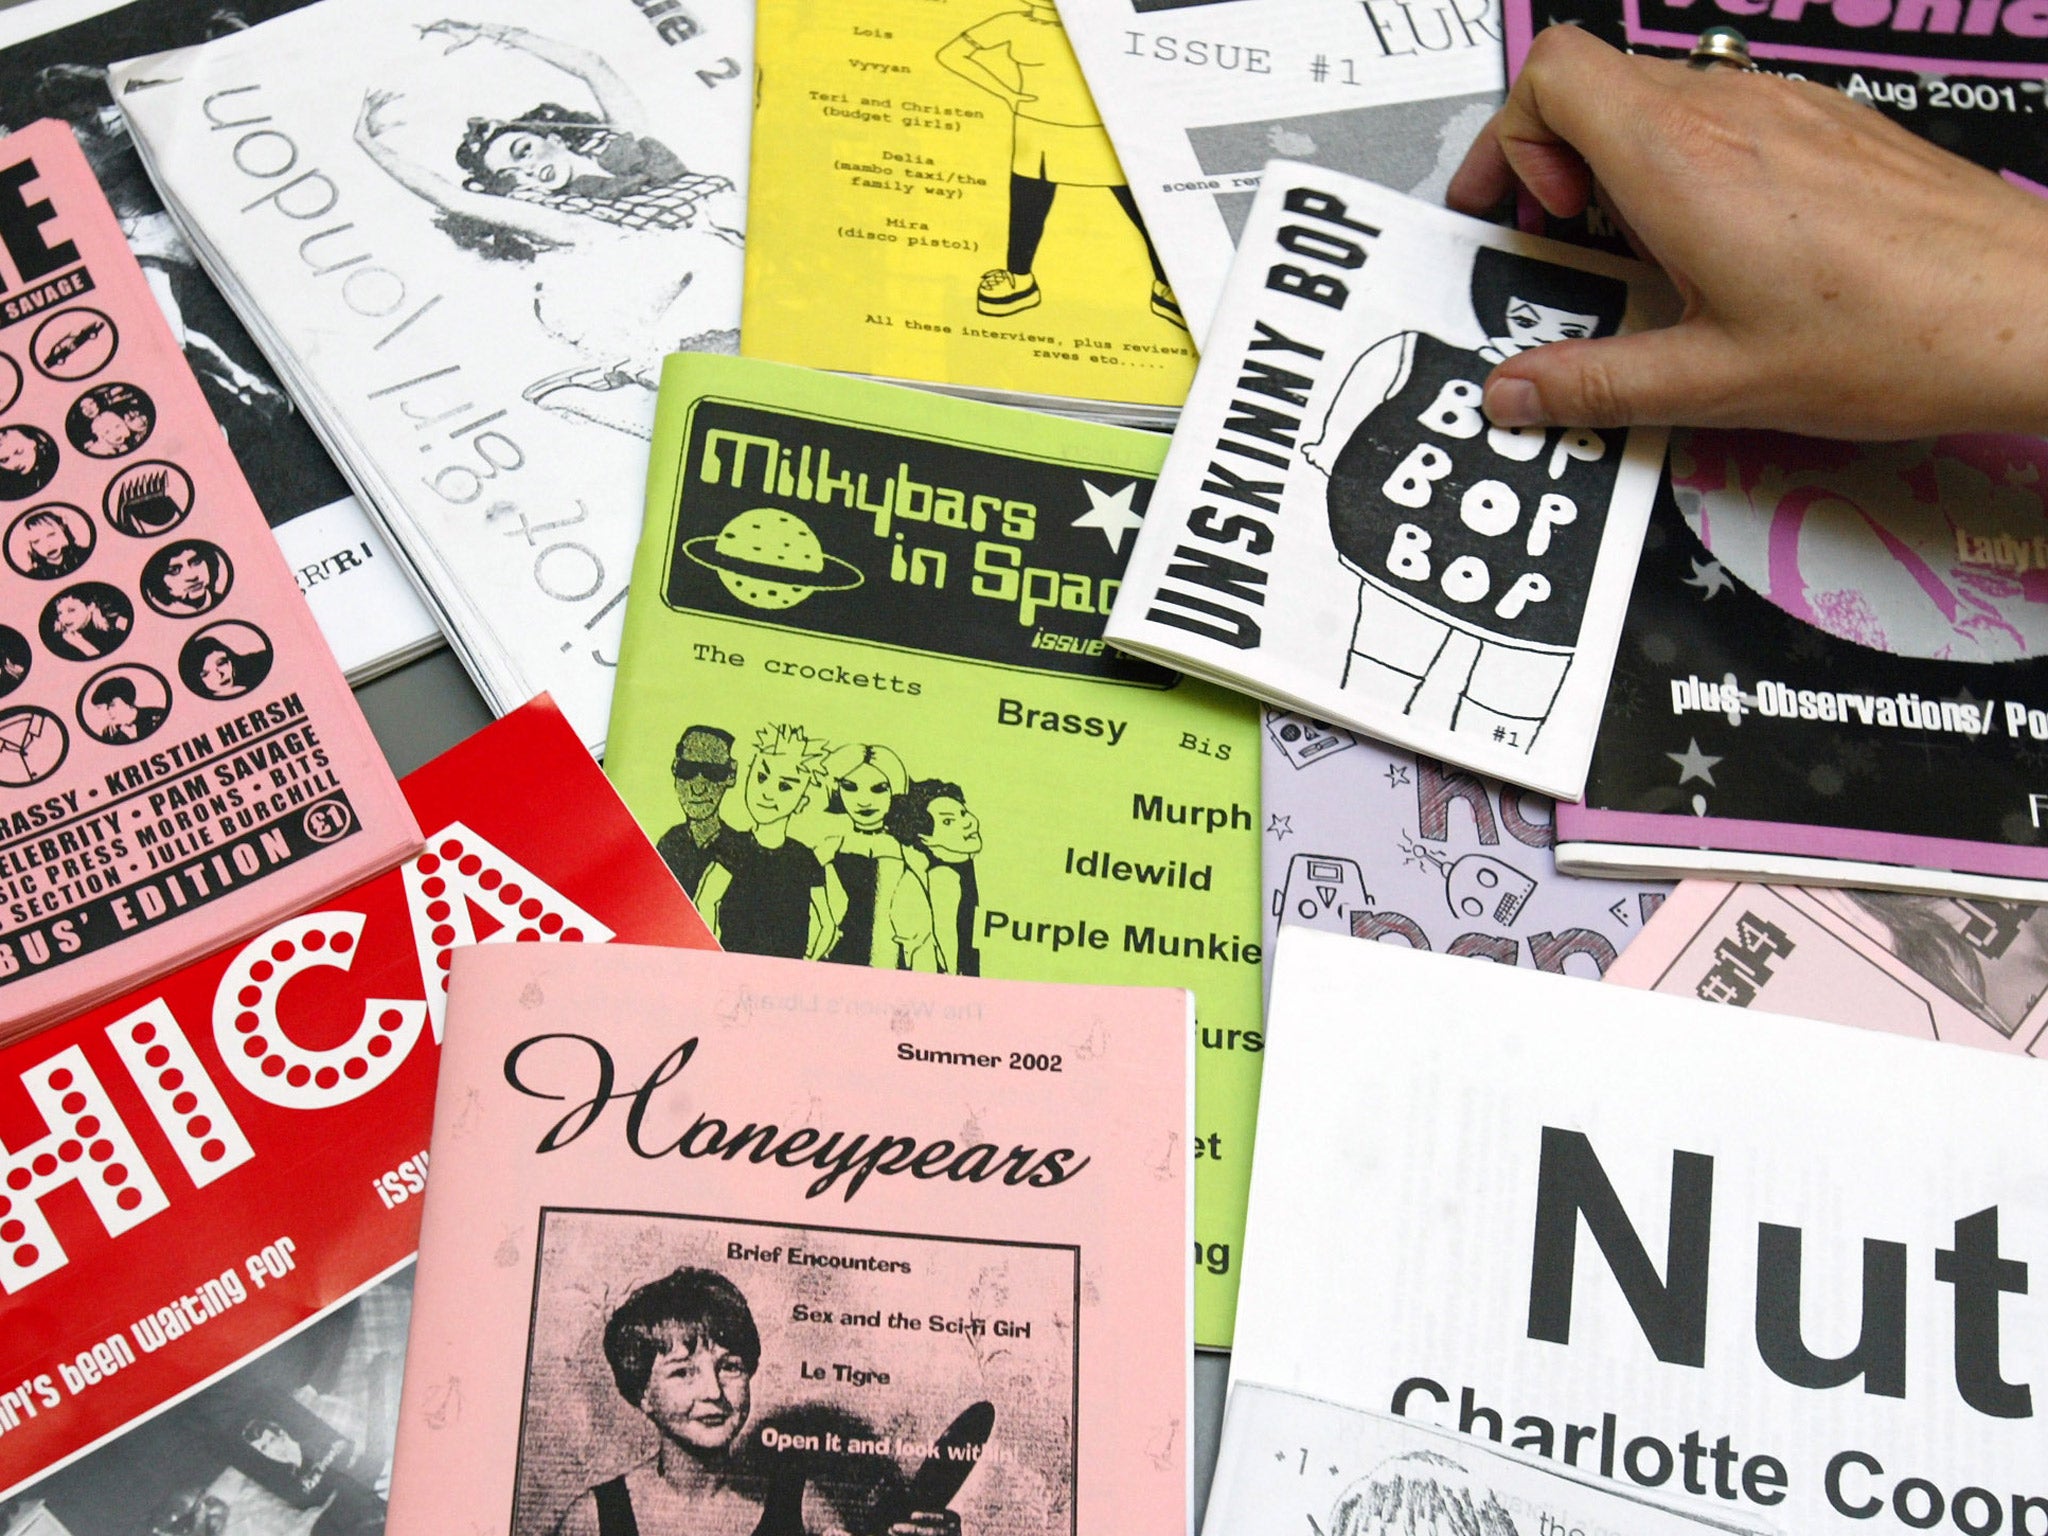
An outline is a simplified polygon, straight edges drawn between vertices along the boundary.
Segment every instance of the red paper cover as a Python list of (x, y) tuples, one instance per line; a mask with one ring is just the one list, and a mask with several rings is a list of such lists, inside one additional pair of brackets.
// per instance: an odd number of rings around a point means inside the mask
[[(426, 851), (400, 868), (149, 986), (0, 1054), (0, 1499), (276, 1341), (408, 1260), (416, 1245), (450, 946), (472, 942), (610, 942), (716, 948), (679, 888), (551, 701), (541, 697), (406, 778), (405, 795), (430, 839)], [(209, 1469), (157, 1464), (118, 1469), (139, 1533), (173, 1482), (205, 1488)], [(81, 1532), (118, 1524), (109, 1508), (64, 1520), (61, 1528)], [(306, 1508), (337, 1497), (308, 1485)]]

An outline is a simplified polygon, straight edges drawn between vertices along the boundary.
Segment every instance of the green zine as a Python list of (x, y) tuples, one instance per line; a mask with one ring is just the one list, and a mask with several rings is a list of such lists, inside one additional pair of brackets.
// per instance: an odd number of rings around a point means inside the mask
[[(632, 576), (606, 771), (727, 950), (1015, 979), (1186, 986), (1198, 995), (1196, 1286), (1198, 1343), (1229, 1346), (1261, 1053), (1256, 714), (1250, 701), (1109, 650), (1101, 632), (1166, 446), (1163, 438), (760, 362), (681, 354), (664, 368), (643, 537)], [(1027, 1040), (1004, 1040), (983, 1056), (930, 1059), (931, 1091), (959, 1103), (964, 1126), (1001, 1096), (1006, 1073), (1060, 1069)], [(907, 1022), (896, 1048), (906, 1061), (926, 1061)], [(1091, 1047), (1114, 1050), (1117, 1020), (1101, 1019)]]

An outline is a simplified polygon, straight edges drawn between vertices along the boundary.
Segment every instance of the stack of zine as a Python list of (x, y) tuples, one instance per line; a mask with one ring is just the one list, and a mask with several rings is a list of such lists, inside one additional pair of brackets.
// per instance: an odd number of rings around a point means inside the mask
[(750, 0), (723, 0), (655, 17), (627, 5), (579, 10), (573, 27), (543, 0), (483, 0), (453, 19), (416, 0), (326, 0), (198, 47), (131, 61), (112, 70), (113, 90), (167, 206), (361, 496), (411, 565), (480, 690), (500, 713), (545, 688), (593, 750), (602, 748), (616, 638), (638, 524), (660, 357), (673, 350), (735, 350), (741, 298), (752, 22)]

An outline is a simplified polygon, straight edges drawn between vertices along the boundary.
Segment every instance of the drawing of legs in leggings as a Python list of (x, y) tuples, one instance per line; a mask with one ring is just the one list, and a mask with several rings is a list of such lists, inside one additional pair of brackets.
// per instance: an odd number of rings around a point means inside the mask
[(983, 315), (1006, 316), (1038, 306), (1043, 297), (1034, 269), (1038, 248), (1059, 187), (1106, 187), (1143, 238), (1152, 271), (1150, 306), (1154, 313), (1185, 330), (1183, 317), (1050, 0), (1028, 0), (1024, 8), (1000, 13), (963, 32), (938, 51), (938, 63), (1002, 100), (1014, 115), (1006, 266), (986, 272), (978, 281), (977, 308)]

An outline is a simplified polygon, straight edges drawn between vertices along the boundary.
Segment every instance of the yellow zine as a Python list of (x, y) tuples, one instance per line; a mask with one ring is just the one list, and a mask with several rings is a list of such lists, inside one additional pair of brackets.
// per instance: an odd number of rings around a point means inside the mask
[(757, 91), (743, 344), (746, 356), (977, 390), (1178, 407), (1192, 379), (1195, 352), (1051, 0), (922, 0), (913, 6), (869, 0), (760, 0)]

